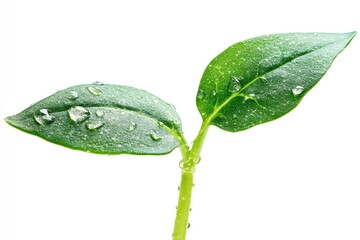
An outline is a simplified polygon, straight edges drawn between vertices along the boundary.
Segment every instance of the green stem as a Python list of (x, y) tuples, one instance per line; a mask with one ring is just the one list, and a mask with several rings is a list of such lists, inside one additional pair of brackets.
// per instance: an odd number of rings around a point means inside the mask
[(191, 199), (193, 184), (193, 173), (182, 173), (181, 182), (179, 190), (179, 196), (176, 217), (175, 224), (173, 232), (173, 240), (185, 240), (186, 236), (186, 231), (188, 227), (188, 220), (189, 216)]
[(183, 158), (180, 164), (182, 169), (181, 184), (180, 182), (178, 203), (175, 222), (173, 233), (173, 240), (186, 240), (186, 233), (188, 226), (188, 221), (190, 209), (191, 200), (193, 184), (193, 177), (195, 170), (196, 165), (200, 160), (200, 155), (203, 143), (207, 133), (208, 127), (207, 125), (203, 123), (190, 151), (188, 148), (180, 148)]

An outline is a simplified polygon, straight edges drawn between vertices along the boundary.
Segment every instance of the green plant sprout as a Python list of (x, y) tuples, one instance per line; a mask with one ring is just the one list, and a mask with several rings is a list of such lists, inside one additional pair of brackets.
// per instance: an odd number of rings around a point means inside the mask
[(176, 216), (172, 238), (174, 240), (185, 240), (187, 231), (195, 168), (200, 161), (200, 153), (210, 126), (213, 125), (225, 131), (236, 132), (248, 129), (256, 125), (275, 120), (295, 108), (306, 94), (324, 75), (337, 55), (349, 44), (356, 32), (339, 34), (329, 33), (296, 33), (265, 35), (234, 44), (212, 60), (204, 71), (196, 97), (196, 104), (202, 118), (202, 124), (197, 136), (190, 147), (183, 134), (181, 121), (174, 107), (157, 97), (145, 91), (126, 86), (104, 84), (97, 82), (87, 85), (74, 86), (58, 92), (34, 104), (18, 114), (5, 119), (7, 123), (23, 131), (40, 137), (48, 141), (70, 148), (98, 154), (114, 155), (119, 154), (156, 155), (168, 154), (178, 147), (183, 155), (180, 164), (182, 172)]

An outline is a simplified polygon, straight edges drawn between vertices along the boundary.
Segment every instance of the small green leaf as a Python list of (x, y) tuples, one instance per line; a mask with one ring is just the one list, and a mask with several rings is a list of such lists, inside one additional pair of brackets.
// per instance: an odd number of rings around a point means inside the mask
[(274, 120), (284, 115), (296, 107), (304, 96), (322, 77), (326, 72), (335, 58), (350, 42), (356, 33), (352, 32), (342, 34), (320, 33), (294, 33), (269, 35), (255, 38), (234, 44), (210, 62), (202, 77), (197, 95), (197, 107), (202, 116), (205, 125), (214, 125), (224, 130), (234, 132), (244, 130), (256, 125)]
[(36, 103), (17, 115), (5, 118), (9, 124), (21, 130), (40, 137), (51, 142), (71, 148), (101, 154), (119, 154), (123, 153), (134, 154), (166, 154), (179, 146), (182, 137), (181, 121), (173, 107), (152, 94), (132, 87), (101, 84), (97, 83), (90, 85), (78, 85), (58, 92)]

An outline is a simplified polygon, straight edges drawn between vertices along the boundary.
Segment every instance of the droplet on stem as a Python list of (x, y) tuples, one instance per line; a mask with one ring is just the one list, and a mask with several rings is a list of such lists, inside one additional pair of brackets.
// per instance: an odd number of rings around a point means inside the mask
[(184, 165), (184, 160), (181, 160), (179, 163), (180, 170), (181, 169), (183, 169)]
[(201, 160), (201, 156), (197, 157), (199, 158), (195, 158), (193, 162), (196, 164), (199, 164)]

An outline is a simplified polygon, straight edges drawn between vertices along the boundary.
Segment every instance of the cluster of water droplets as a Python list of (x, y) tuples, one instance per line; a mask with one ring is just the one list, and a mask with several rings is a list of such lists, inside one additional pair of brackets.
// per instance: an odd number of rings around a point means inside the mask
[[(77, 123), (81, 123), (89, 119), (91, 114), (87, 109), (81, 106), (72, 106), (67, 112), (69, 117), (73, 122)], [(54, 122), (55, 118), (52, 114), (51, 116), (49, 109), (41, 109), (34, 113), (34, 119), (38, 124), (43, 125), (48, 125)], [(90, 121), (86, 124), (86, 128), (90, 130), (94, 130), (99, 128), (105, 124), (100, 120), (98, 119)], [(98, 96), (102, 94), (102, 91), (95, 85), (104, 85), (100, 82), (94, 82), (92, 86), (87, 87), (87, 90), (94, 95)], [(74, 101), (79, 98), (79, 94), (76, 90), (71, 90), (66, 94), (66, 98)], [(96, 111), (96, 116), (100, 117), (104, 117), (104, 112), (100, 110)]]
[[(85, 125), (86, 129), (92, 131), (101, 128), (105, 124), (102, 118), (103, 118), (105, 114), (104, 110), (100, 109), (96, 110), (94, 114), (96, 116), (93, 120), (91, 117), (92, 113), (88, 109), (83, 106), (76, 105), (71, 107), (67, 110), (67, 115), (71, 121), (77, 124), (86, 123)], [(36, 122), (41, 125), (49, 125), (55, 121), (55, 117), (51, 113), (49, 109), (44, 108), (39, 110), (34, 113), (33, 117)], [(99, 96), (103, 93), (99, 86), (104, 84), (100, 82), (94, 82), (92, 86), (85, 87), (89, 92), (95, 96)], [(158, 131), (150, 130), (147, 135), (152, 141), (156, 142), (160, 142), (163, 138)], [(78, 92), (74, 90), (70, 90), (65, 94), (65, 98), (74, 101), (80, 97)], [(127, 131), (131, 132), (135, 131), (138, 127), (137, 123), (131, 120), (128, 124)], [(159, 127), (163, 128), (164, 124), (165, 123), (159, 122)], [(174, 109), (176, 108), (172, 105), (169, 105)]]

